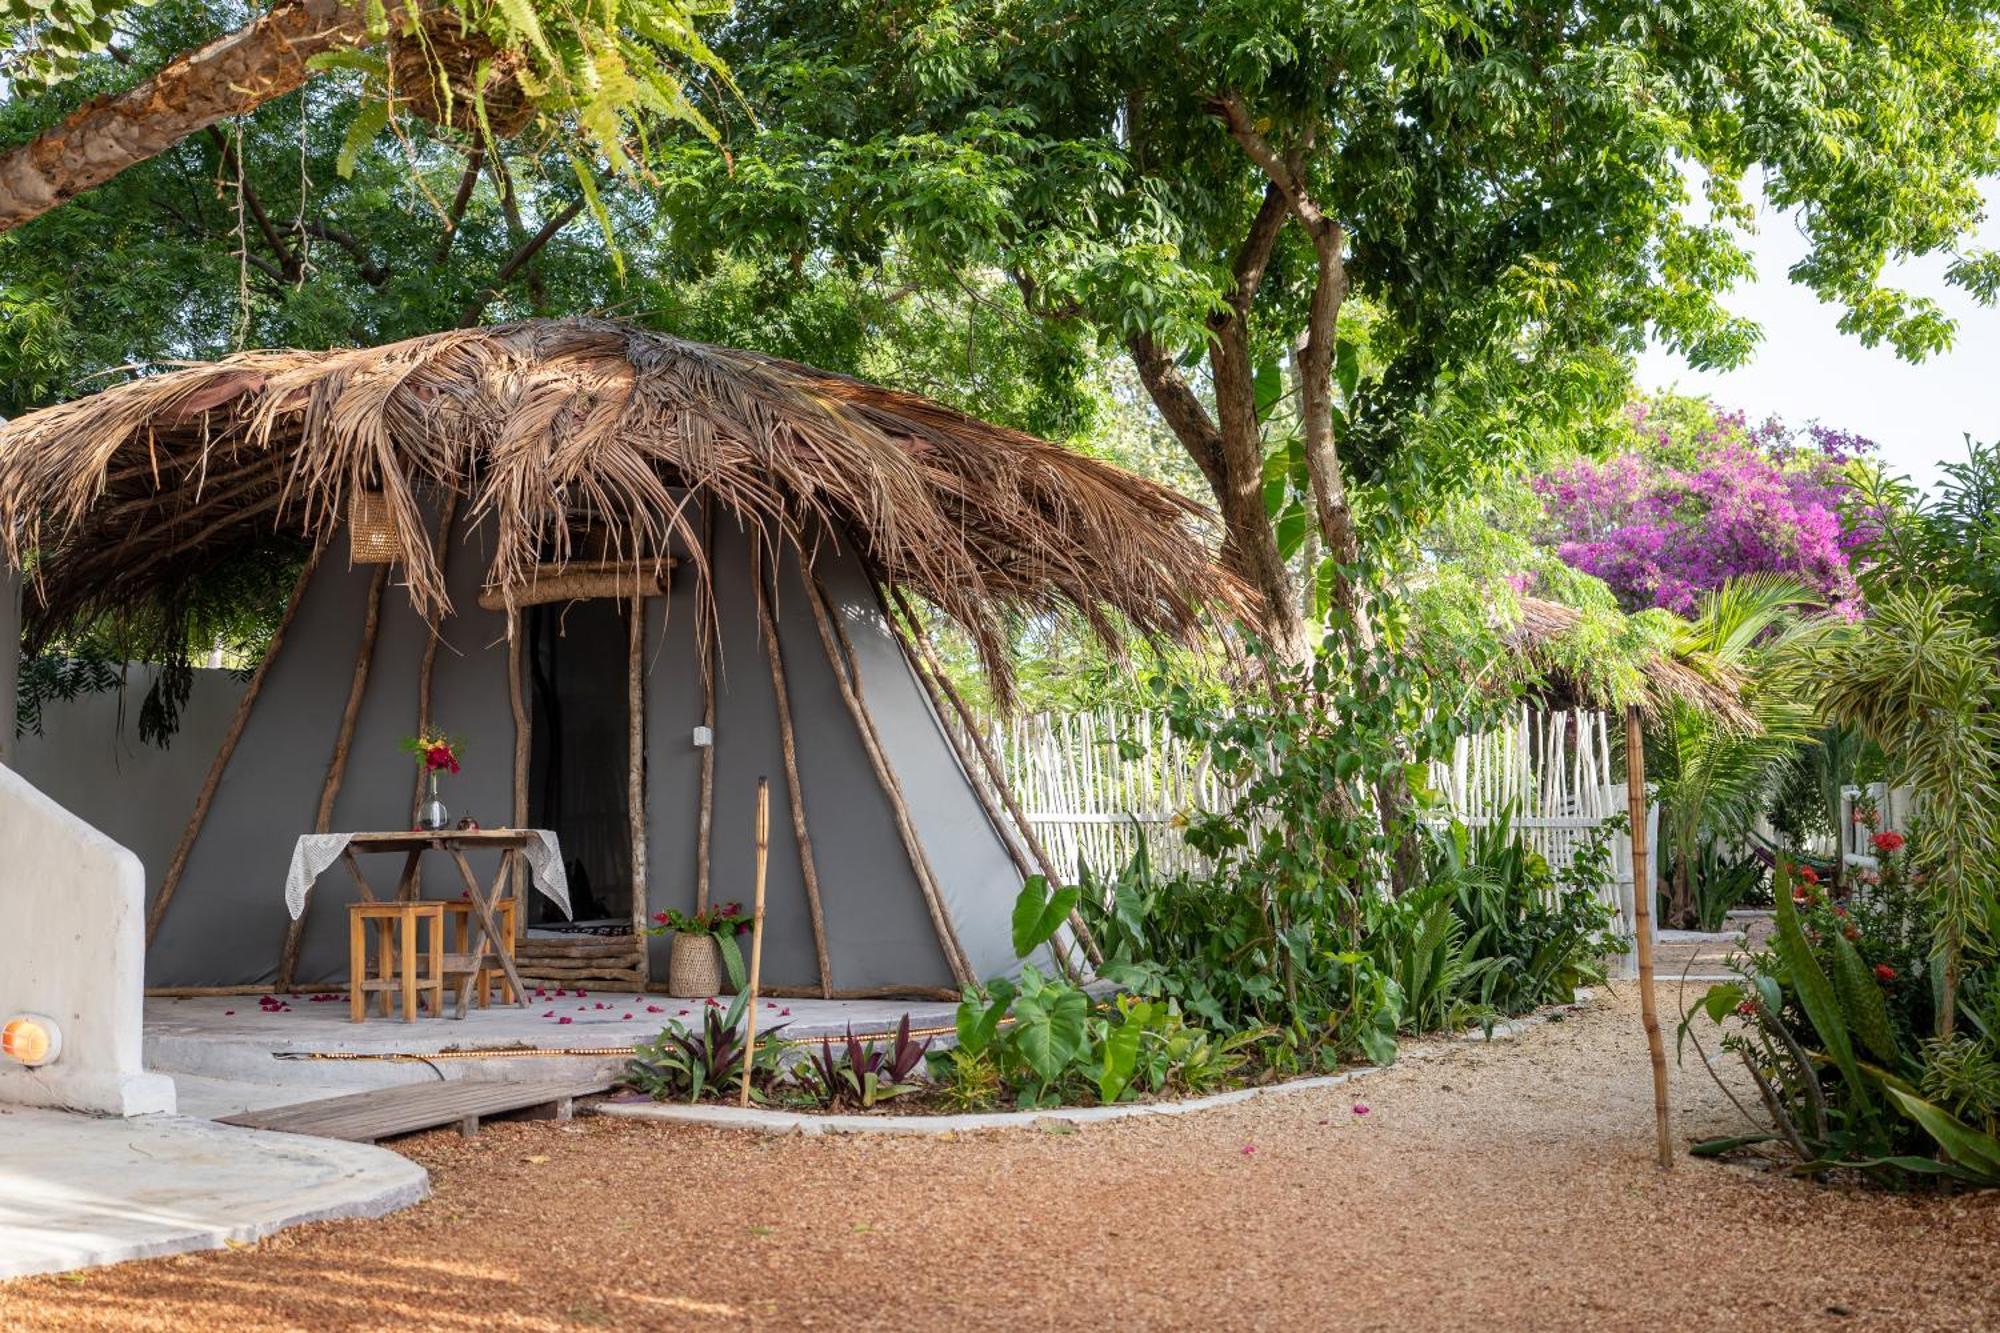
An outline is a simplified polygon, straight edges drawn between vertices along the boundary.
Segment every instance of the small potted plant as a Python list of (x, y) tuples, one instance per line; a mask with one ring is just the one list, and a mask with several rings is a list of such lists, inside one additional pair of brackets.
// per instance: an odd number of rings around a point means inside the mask
[(744, 963), (738, 936), (751, 930), (751, 921), (739, 902), (730, 902), (688, 914), (671, 908), (655, 914), (646, 934), (670, 936), (667, 994), (676, 998), (706, 998), (722, 993), (725, 975), (731, 992), (740, 992), (744, 983)]
[(446, 828), (450, 817), (439, 795), (439, 774), (446, 771), (455, 775), (459, 773), (462, 744), (458, 739), (438, 733), (428, 733), (403, 739), (399, 746), (402, 750), (415, 756), (422, 767), (425, 781), (425, 798), (419, 807), (416, 818), (416, 826), (419, 830), (434, 831)]

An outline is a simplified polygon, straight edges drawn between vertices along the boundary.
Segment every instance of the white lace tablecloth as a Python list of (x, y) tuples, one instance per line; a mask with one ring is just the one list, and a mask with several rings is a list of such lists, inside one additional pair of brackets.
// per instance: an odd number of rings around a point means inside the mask
[[(351, 833), (302, 834), (295, 846), (285, 885), (286, 904), (293, 919), (299, 918), (304, 912), (308, 891), (321, 873), (338, 860), (355, 834)], [(535, 888), (559, 907), (567, 919), (572, 916), (566, 875), (556, 834), (547, 830), (520, 830), (532, 839), (518, 850), (528, 863)]]

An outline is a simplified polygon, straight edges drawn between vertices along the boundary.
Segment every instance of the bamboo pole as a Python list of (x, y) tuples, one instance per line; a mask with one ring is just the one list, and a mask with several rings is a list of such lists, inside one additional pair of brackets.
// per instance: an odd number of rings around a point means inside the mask
[(1625, 720), (1627, 756), (1627, 791), (1631, 836), (1635, 927), (1642, 1020), (1650, 1057), (1659, 1163), (1663, 1170), (1673, 1169), (1666, 1059), (1655, 999), (1651, 906), (1653, 894), (1649, 871), (1643, 743), (1640, 714), (1637, 705), (1628, 705)]
[(764, 928), (765, 898), (768, 856), (769, 778), (760, 775), (758, 782), (755, 822), (755, 855), (754, 898), (746, 1032), (739, 1105), (746, 1109), (750, 1104), (752, 1070), (755, 1051), (757, 1010), (761, 977), (761, 947)]
[[(707, 909), (710, 895), (711, 842), (715, 764), (716, 691), (715, 684), (717, 627), (712, 613), (704, 616), (698, 608), (696, 630), (701, 658), (701, 672), (704, 695), (704, 724), (709, 743), (702, 748), (696, 850), (696, 912)], [(703, 554), (712, 575), (714, 554), (713, 533), (713, 505), (703, 505)]]
[[(648, 907), (648, 856), (645, 799), (645, 678), (644, 655), (646, 600), (635, 596), (630, 603), (628, 678), (628, 810), (631, 844), (631, 909), (635, 939), (643, 941)], [(648, 950), (638, 949), (642, 981), (648, 968)]]
[[(967, 705), (918, 628), (919, 623), (900, 589), (891, 589), (897, 608), (907, 622), (907, 627), (883, 609), (917, 675), (927, 689), (943, 723), (943, 708), (937, 703), (940, 690), (947, 697), (965, 733), (977, 751), (994, 790), (1052, 888), (1063, 883), (1054, 860), (1034, 831), (1013, 791), (1004, 770)], [(1073, 911), (1068, 922), (1092, 964), (1101, 966), (1104, 956), (1080, 914)], [(955, 731), (947, 723), (943, 725), (971, 779), (971, 766)], [(983, 805), (987, 804), (984, 790), (975, 779), (972, 784)], [(1005, 825), (988, 806), (995, 823)]]
[(145, 942), (149, 947), (155, 939), (229, 763), (245, 731), (253, 706), (275, 661), (327, 544), (323, 540), (313, 548), (289, 597), (272, 636), (237, 705), (163, 878), (150, 910), (146, 926)]
[(756, 601), (770, 672), (792, 823), (799, 855), (822, 995), (831, 998), (832, 976), (820, 891), (804, 803), (796, 752), (796, 741), (782, 652), (771, 607), (776, 585), (767, 593), (762, 570), (761, 546), (753, 546), (752, 572), (756, 587)]
[[(369, 587), (367, 606), (350, 687), (324, 781), (314, 823), (315, 833), (328, 833), (336, 799), (343, 783), (358, 716), (365, 694), (380, 626), (382, 601), (391, 565), (377, 565)], [(304, 930), (313, 899), (310, 885), (298, 916), (289, 923), (281, 952), (276, 984), (280, 988), (289, 988), (296, 968)]]
[(808, 571), (804, 579), (807, 598), (841, 697), (855, 725), (882, 790), (890, 804), (896, 825), (952, 977), (963, 988), (977, 983), (957, 936), (912, 820), (898, 780), (887, 760), (859, 692), (857, 677), (852, 679), (815, 577)]

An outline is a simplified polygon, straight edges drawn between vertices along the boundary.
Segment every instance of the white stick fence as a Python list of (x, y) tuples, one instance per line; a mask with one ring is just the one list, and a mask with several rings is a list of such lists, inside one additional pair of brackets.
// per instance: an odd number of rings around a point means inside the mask
[[(1102, 710), (1086, 713), (1025, 715), (992, 724), (988, 737), (1028, 820), (1058, 866), (1067, 875), (1083, 863), (1099, 874), (1113, 874), (1131, 861), (1143, 843), (1157, 872), (1206, 871), (1207, 861), (1187, 845), (1182, 834), (1190, 815), (1228, 808), (1234, 795), (1198, 749), (1175, 736), (1159, 714)], [(1501, 726), (1458, 742), (1451, 761), (1431, 765), (1431, 783), (1442, 792), (1453, 817), (1472, 828), (1495, 824), (1506, 812), (1516, 833), (1560, 873), (1595, 828), (1627, 809), (1622, 769), (1613, 771), (1608, 716), (1591, 710), (1544, 712), (1523, 708)], [(1630, 837), (1621, 832), (1610, 839), (1614, 884), (1609, 895), (1622, 933), (1631, 936), (1634, 920)], [(1657, 848), (1658, 806), (1649, 815), (1648, 844)], [(1627, 954), (1626, 968), (1636, 967), (1636, 953)]]

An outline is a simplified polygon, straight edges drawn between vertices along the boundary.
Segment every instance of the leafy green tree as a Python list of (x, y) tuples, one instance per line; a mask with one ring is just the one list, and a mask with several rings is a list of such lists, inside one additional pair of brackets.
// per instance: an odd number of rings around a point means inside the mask
[[(1978, 180), (1994, 168), (1995, 24), (1979, 8), (1758, 5), (1332, 3), (1328, 0), (892, 0), (884, 4), (751, 0), (718, 42), (766, 129), (731, 141), (730, 161), (684, 152), (658, 169), (677, 252), (790, 266), (911, 256), (958, 281), (1005, 273), (1022, 317), (1129, 356), (1157, 410), (1212, 490), (1228, 530), (1228, 558), (1266, 599), (1269, 636), (1297, 655), (1310, 613), (1286, 573), (1308, 529), (1333, 559), (1332, 600), (1352, 610), (1364, 549), (1354, 482), (1452, 484), (1467, 466), (1621, 405), (1627, 358), (1650, 334), (1702, 365), (1736, 365), (1758, 336), (1719, 297), (1751, 268), (1739, 236), (1751, 219), (1740, 182), (1758, 168), (1768, 199), (1799, 216), (1814, 246), (1795, 276), (1846, 310), (1850, 330), (1917, 356), (1948, 342), (1951, 325), (1935, 305), (1881, 285), (1886, 260), (1954, 250), (1979, 213)], [(2000, 270), (1988, 255), (1960, 254), (1953, 276), (1984, 298)]]
[(127, 22), (139, 8), (137, 0), (13, 0), (0, 15), (0, 75), (30, 89), (70, 81), (104, 51), (127, 73), (116, 90), (75, 104), (0, 153), (0, 233), (19, 225), (210, 127), (295, 91), (316, 75), (339, 68), (367, 76), (349, 132), (347, 159), (402, 113), (474, 133), (485, 147), (541, 121), (572, 142), (576, 178), (587, 196), (595, 192), (581, 154), (594, 152), (620, 173), (663, 128), (679, 122), (716, 136), (698, 102), (700, 79), (727, 87), (727, 72), (697, 33), (697, 18), (719, 12), (714, 0), (627, 0), (613, 6), (567, 0), (284, 0), (263, 11), (231, 4), (208, 7), (214, 33), (206, 40), (144, 63), (113, 41), (114, 19)]

